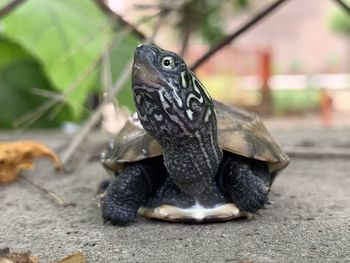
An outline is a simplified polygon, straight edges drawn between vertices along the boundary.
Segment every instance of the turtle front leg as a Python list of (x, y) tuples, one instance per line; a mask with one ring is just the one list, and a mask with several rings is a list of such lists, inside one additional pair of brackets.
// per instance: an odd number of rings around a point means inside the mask
[(157, 165), (157, 161), (150, 159), (128, 165), (123, 172), (113, 179), (108, 187), (104, 196), (101, 200), (102, 216), (104, 222), (110, 221), (114, 225), (124, 225), (134, 221), (136, 217), (139, 207), (145, 204), (150, 194), (154, 193), (164, 181), (165, 177), (165, 173), (158, 170), (163, 168)]
[(268, 171), (268, 168), (266, 164), (262, 162), (241, 157), (232, 156), (227, 158), (223, 173), (223, 180), (222, 180), (224, 191), (228, 194), (231, 199), (237, 206), (245, 211), (253, 213), (264, 207), (264, 206), (268, 200), (268, 195), (272, 182), (272, 178)]

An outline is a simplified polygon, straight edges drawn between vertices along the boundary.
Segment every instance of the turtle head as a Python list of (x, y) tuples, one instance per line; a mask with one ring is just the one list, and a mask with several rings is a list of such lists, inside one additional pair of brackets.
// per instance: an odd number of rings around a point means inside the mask
[(214, 105), (210, 97), (204, 87), (192, 72), (188, 68), (182, 58), (174, 52), (167, 51), (153, 45), (140, 45), (135, 49), (132, 79), (132, 84), (135, 102), (140, 120), (144, 128), (156, 139), (162, 144), (178, 138), (184, 139), (193, 137), (196, 130), (203, 127), (210, 122), (216, 122)]
[(217, 125), (214, 104), (204, 87), (192, 72), (188, 68), (182, 58), (175, 53), (165, 50), (153, 45), (140, 45), (135, 49), (132, 79), (132, 87), (138, 115), (142, 125), (147, 132), (161, 144), (164, 154), (164, 161), (170, 176), (177, 186), (185, 193), (195, 195), (201, 192), (212, 183), (222, 157), (222, 152), (217, 141)]

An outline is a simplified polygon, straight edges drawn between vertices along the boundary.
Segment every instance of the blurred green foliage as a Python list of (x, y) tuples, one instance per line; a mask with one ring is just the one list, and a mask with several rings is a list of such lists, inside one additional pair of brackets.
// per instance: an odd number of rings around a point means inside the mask
[(177, 26), (182, 36), (189, 30), (192, 32), (199, 33), (206, 42), (210, 44), (221, 38), (224, 34), (222, 26), (222, 15), (220, 16), (221, 5), (221, 1), (199, 0), (193, 0), (185, 2), (178, 11), (178, 17)]
[(272, 93), (274, 112), (279, 115), (298, 113), (298, 114), (312, 111), (319, 110), (320, 104), (320, 99), (321, 89), (311, 88), (301, 90), (297, 89), (291, 89), (273, 90)]
[[(201, 79), (212, 97), (227, 104), (232, 104), (245, 107), (257, 107), (261, 102), (261, 90), (252, 88), (255, 86), (248, 86), (242, 87), (242, 81), (238, 79), (232, 78), (232, 75), (225, 76), (220, 74), (209, 77), (207, 76)], [(271, 89), (271, 94), (273, 102), (273, 112), (278, 115), (299, 114), (316, 111), (320, 109), (320, 104), (321, 88), (317, 87), (311, 87), (311, 86), (304, 89), (282, 88), (284, 89)]]
[[(34, 58), (17, 44), (3, 37), (0, 37), (0, 103), (1, 107), (0, 124), (0, 128), (10, 127), (14, 119), (27, 113), (28, 110), (32, 109), (45, 102), (47, 98), (33, 94), (30, 89), (33, 88), (44, 88), (47, 90), (54, 91), (45, 75), (41, 66), (35, 58)], [(52, 127), (57, 126), (60, 120), (59, 117), (51, 122), (46, 115), (35, 123), (34, 127)], [(60, 116), (61, 117), (66, 114), (65, 109)]]
[[(344, 10), (338, 6), (332, 10), (329, 19), (329, 25), (331, 29), (335, 32), (346, 35), (346, 36), (350, 37), (350, 15)], [(349, 5), (350, 5), (350, 0), (343, 0)]]
[[(189, 41), (190, 35), (199, 35), (207, 44), (212, 45), (224, 37), (225, 33), (224, 31), (225, 19), (225, 12), (233, 14), (236, 12), (249, 7), (250, 0), (233, 0), (229, 1), (221, 0), (214, 1), (210, 0), (189, 0), (184, 2), (177, 11), (175, 24), (180, 34), (180, 39), (182, 39), (182, 53), (186, 49)], [(168, 0), (160, 0), (160, 2)]]
[[(49, 0), (32, 0), (26, 2), (3, 19), (0, 23), (0, 101), (2, 105), (2, 109), (6, 109), (6, 114), (0, 114), (0, 128), (7, 128), (12, 126), (14, 120), (37, 107), (47, 99), (39, 95), (34, 94), (32, 88), (55, 91), (66, 95), (66, 105), (53, 121), (44, 116), (36, 123), (36, 127), (56, 126), (63, 120), (80, 121), (86, 110), (84, 106), (88, 94), (94, 91), (101, 91), (100, 66), (93, 68), (107, 47), (118, 35), (122, 30), (94, 5), (93, 1), (87, 0)], [(121, 70), (132, 57), (134, 49), (138, 41), (134, 36), (128, 34), (118, 42), (111, 52), (111, 68), (113, 79), (117, 78)], [(132, 104), (130, 87), (125, 87), (120, 94), (120, 103), (130, 105)], [(0, 6), (5, 5), (9, 0), (0, 0)], [(92, 67), (92, 74), (86, 74)], [(84, 75), (89, 75), (80, 82)], [(49, 116), (49, 111), (45, 116)]]

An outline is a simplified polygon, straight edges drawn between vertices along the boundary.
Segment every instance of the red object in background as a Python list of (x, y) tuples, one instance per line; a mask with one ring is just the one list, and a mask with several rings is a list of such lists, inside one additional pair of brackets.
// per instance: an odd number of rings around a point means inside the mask
[(261, 84), (263, 89), (269, 89), (269, 79), (271, 75), (271, 56), (269, 51), (267, 50), (263, 50), (260, 54), (260, 70)]
[(258, 72), (261, 82), (261, 97), (260, 112), (264, 114), (268, 114), (268, 115), (273, 113), (273, 105), (270, 87), (269, 84), (269, 80), (271, 76), (271, 53), (269, 50), (265, 49), (260, 52), (259, 53), (259, 72)]
[(320, 100), (321, 106), (321, 118), (322, 124), (326, 127), (330, 127), (332, 124), (333, 119), (332, 112), (332, 98), (328, 91), (325, 89), (323, 89), (322, 88), (320, 97), (321, 96)]
[[(267, 48), (245, 49), (229, 46), (219, 51), (217, 54), (207, 61), (195, 72), (200, 75), (213, 77), (214, 76), (221, 78), (221, 85), (224, 85), (232, 90), (233, 95), (231, 97), (230, 101), (224, 101), (229, 104), (235, 104), (263, 114), (269, 115), (273, 113), (273, 104), (271, 92), (269, 85), (269, 81), (271, 76), (272, 62), (271, 50)], [(192, 47), (191, 52), (188, 52), (188, 61), (195, 61), (205, 50), (205, 48), (201, 46)], [(252, 93), (255, 89), (260, 94), (253, 99), (252, 98)]]

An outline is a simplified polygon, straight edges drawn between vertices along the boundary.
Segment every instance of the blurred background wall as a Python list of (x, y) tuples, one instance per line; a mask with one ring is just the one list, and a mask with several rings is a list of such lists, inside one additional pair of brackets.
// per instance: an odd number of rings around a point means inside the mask
[[(30, 0), (0, 19), (0, 102), (4, 110), (0, 120), (0, 128), (23, 127), (59, 127), (67, 121), (79, 123), (86, 119), (121, 75), (123, 69), (132, 56), (135, 47), (144, 41), (140, 35), (149, 36), (157, 22), (159, 10), (169, 10), (155, 38), (155, 43), (166, 49), (174, 50), (182, 55), (190, 66), (226, 36), (231, 34), (263, 8), (275, 1), (265, 0), (258, 1), (252, 0), (213, 1), (205, 0), (108, 0), (58, 1)], [(289, 0), (228, 45), (224, 47), (197, 68), (196, 72), (213, 97), (228, 104), (241, 106), (272, 118), (316, 120), (318, 124), (328, 127), (336, 125), (350, 125), (350, 18), (331, 0)], [(134, 110), (129, 80), (120, 90), (117, 97), (118, 105), (130, 111)], [(5, 5), (9, 0), (0, 0), (0, 4)], [(130, 24), (136, 30), (128, 32)], [(101, 9), (101, 3), (108, 4)]]
[[(288, 1), (272, 14), (252, 28), (230, 45), (224, 48), (204, 64), (197, 72), (210, 91), (213, 96), (228, 103), (240, 105), (258, 111), (258, 106), (262, 99), (260, 90), (264, 82), (261, 78), (264, 55), (269, 55), (269, 71), (271, 75), (268, 81), (269, 87), (272, 91), (273, 112), (277, 114), (299, 114), (303, 115), (322, 111), (322, 99), (330, 102), (333, 113), (346, 117), (350, 111), (350, 78), (348, 74), (350, 70), (350, 39), (348, 35), (339, 33), (334, 27), (335, 13), (340, 11), (333, 1), (308, 0), (310, 1), (294, 0)], [(231, 32), (238, 27), (258, 10), (272, 1), (251, 1), (249, 8), (239, 12), (225, 11), (220, 14), (224, 17), (221, 25), (226, 33)], [(127, 19), (132, 21), (141, 13), (135, 8), (141, 1), (117, 1), (110, 0), (111, 5)], [(181, 48), (177, 32), (172, 28), (170, 20), (169, 26), (162, 34), (157, 37), (157, 42), (164, 47), (179, 51)], [(187, 61), (193, 62), (201, 56), (207, 49), (206, 43), (200, 37), (192, 37), (186, 57)], [(151, 5), (158, 1), (142, 1), (146, 5)]]

